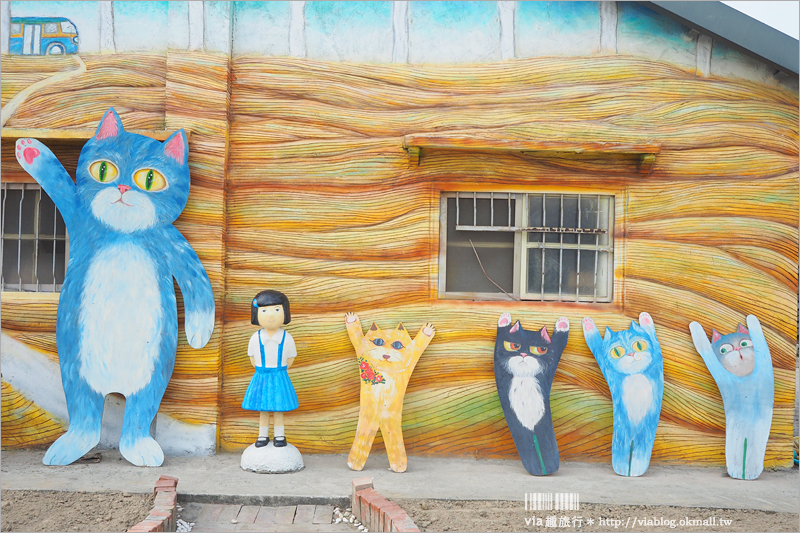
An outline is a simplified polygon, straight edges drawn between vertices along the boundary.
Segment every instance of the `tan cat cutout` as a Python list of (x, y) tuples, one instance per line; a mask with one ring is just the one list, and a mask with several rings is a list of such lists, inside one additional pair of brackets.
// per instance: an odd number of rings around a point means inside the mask
[(359, 420), (354, 441), (348, 459), (348, 466), (354, 470), (362, 470), (365, 464), (378, 429), (380, 427), (391, 468), (394, 472), (404, 472), (407, 467), (407, 459), (403, 440), (401, 423), (404, 396), (409, 379), (421, 355), (434, 336), (436, 330), (432, 324), (426, 322), (413, 341), (401, 322), (395, 330), (381, 331), (374, 322), (365, 336), (358, 316), (354, 313), (347, 313), (345, 317), (346, 327), (358, 359), (361, 383)]

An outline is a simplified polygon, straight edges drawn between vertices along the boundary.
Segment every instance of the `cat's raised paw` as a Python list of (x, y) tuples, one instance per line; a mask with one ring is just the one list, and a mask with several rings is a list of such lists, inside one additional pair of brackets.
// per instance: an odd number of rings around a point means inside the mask
[(510, 325), (512, 320), (510, 313), (502, 313), (498, 321), (498, 327), (505, 327)]
[(34, 139), (24, 138), (18, 140), (16, 144), (16, 158), (22, 167), (29, 166), (33, 163), (35, 159), (41, 155), (41, 143)]
[(639, 321), (640, 325), (645, 326), (653, 325), (653, 321), (651, 316), (646, 312), (642, 312), (639, 316)]
[(555, 327), (556, 331), (568, 331), (569, 329), (569, 321), (566, 317), (562, 317), (558, 319), (558, 320)]
[(592, 319), (588, 317), (587, 317), (583, 319), (582, 323), (584, 331), (591, 331), (591, 330), (596, 328), (596, 327)]
[(197, 349), (204, 347), (208, 342), (213, 332), (214, 324), (214, 312), (213, 310), (204, 312), (192, 311), (186, 311), (185, 329), (188, 343), (194, 348)]
[(435, 334), (435, 327), (430, 323), (426, 323), (423, 328), (423, 333), (428, 336), (431, 337)]
[(347, 312), (345, 315), (345, 319), (347, 324), (351, 324), (356, 322), (360, 320), (357, 314), (353, 312)]

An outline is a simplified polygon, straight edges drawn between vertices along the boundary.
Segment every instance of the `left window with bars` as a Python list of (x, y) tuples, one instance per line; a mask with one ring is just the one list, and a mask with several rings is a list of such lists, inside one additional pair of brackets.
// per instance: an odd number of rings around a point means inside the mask
[(64, 280), (69, 253), (69, 242), (65, 224), (54, 203), (38, 184), (2, 182), (0, 203), (2, 211), (0, 219), (2, 238), (0, 253), (2, 261), (2, 291), (37, 292), (60, 292)]

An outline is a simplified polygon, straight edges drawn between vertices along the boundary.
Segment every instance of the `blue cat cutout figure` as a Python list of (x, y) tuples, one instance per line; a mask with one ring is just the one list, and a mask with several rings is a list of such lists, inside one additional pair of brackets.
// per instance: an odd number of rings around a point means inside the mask
[(663, 392), (663, 360), (653, 321), (648, 313), (640, 313), (639, 324), (632, 320), (629, 330), (616, 332), (607, 327), (603, 338), (591, 318), (583, 318), (584, 337), (608, 384), (612, 397), (613, 413), (612, 466), (617, 474), (624, 476), (642, 476), (649, 466), (662, 404)]
[(105, 395), (116, 392), (126, 397), (119, 449), (124, 458), (137, 466), (160, 466), (164, 457), (161, 447), (150, 435), (151, 422), (156, 415), (175, 364), (178, 336), (177, 306), (172, 276), (178, 281), (185, 303), (185, 330), (190, 346), (201, 349), (210, 339), (214, 326), (215, 304), (209, 279), (198, 256), (173, 224), (187, 203), (190, 187), (187, 138), (182, 129), (163, 142), (124, 131), (120, 118), (112, 108), (104, 114), (94, 137), (87, 141), (80, 153), (75, 184), (52, 152), (36, 139), (19, 139), (16, 144), (16, 157), (22, 167), (43, 187), (63, 216), (70, 236), (70, 256), (58, 306), (56, 335), (60, 367), (69, 417), (69, 430), (49, 447), (42, 462), (48, 465), (67, 465), (82, 457), (99, 442)]
[(772, 420), (774, 401), (774, 375), (770, 352), (761, 326), (756, 316), (750, 315), (746, 317), (747, 328), (739, 325), (737, 332), (723, 336), (712, 329), (712, 342), (709, 341), (701, 325), (695, 321), (689, 325), (694, 344), (719, 388), (723, 400), (726, 423), (726, 441), (725, 452), (728, 475), (736, 479), (753, 480), (761, 475)]

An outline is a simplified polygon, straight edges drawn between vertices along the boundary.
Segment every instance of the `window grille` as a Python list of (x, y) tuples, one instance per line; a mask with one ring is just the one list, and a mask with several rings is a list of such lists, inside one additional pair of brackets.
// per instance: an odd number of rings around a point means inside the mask
[(0, 260), (2, 264), (2, 290), (7, 291), (38, 292), (60, 292), (64, 280), (69, 251), (69, 246), (65, 223), (53, 202), (38, 184), (16, 183), (2, 183), (0, 202), (2, 213), (0, 217), (0, 232), (2, 236), (0, 243)]
[[(445, 193), (444, 218), (447, 225), (445, 254), (442, 259), (445, 265), (444, 286), (446, 295), (456, 297), (494, 297), (499, 290), (484, 278), (491, 277), (507, 293), (524, 300), (588, 302), (607, 302), (612, 300), (613, 276), (613, 196), (594, 194), (526, 193), (456, 193)], [(469, 247), (468, 254), (461, 249)]]

